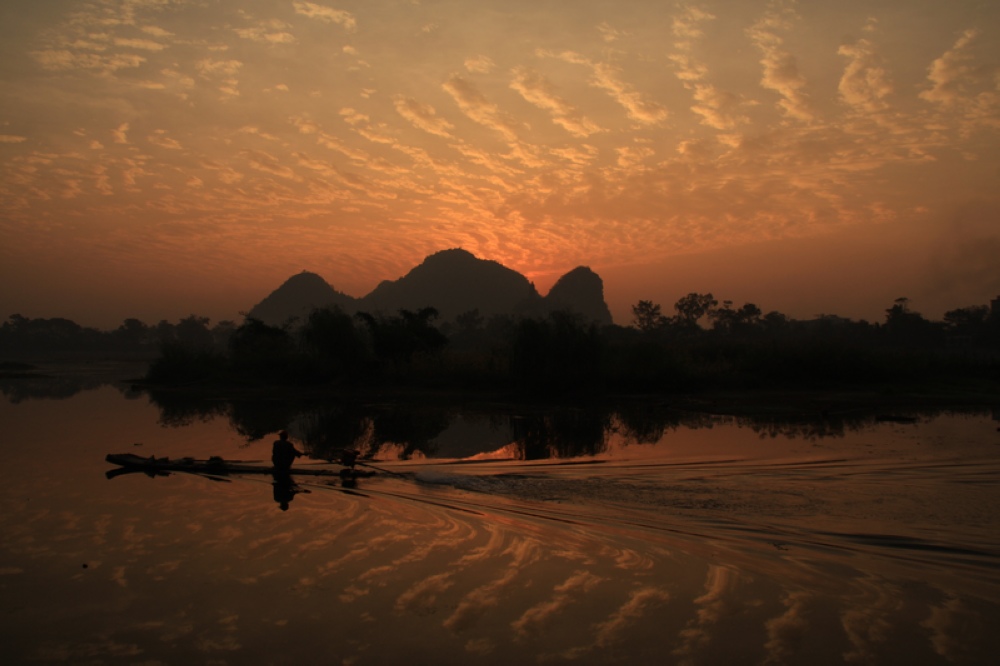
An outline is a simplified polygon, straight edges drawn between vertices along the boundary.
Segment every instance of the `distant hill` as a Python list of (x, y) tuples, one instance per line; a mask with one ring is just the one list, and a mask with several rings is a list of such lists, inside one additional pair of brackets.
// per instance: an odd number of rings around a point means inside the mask
[(524, 276), (493, 261), (483, 260), (462, 249), (451, 249), (432, 254), (404, 276), (394, 281), (383, 281), (368, 295), (361, 299), (359, 306), (363, 310), (393, 313), (401, 309), (416, 310), (430, 305), (437, 309), (442, 320), (449, 320), (460, 314), (475, 309), (484, 317), (515, 312), (523, 303), (540, 298), (533, 285)]
[(544, 300), (544, 306), (547, 311), (569, 310), (581, 314), (588, 320), (603, 325), (609, 325), (613, 322), (611, 313), (604, 299), (603, 280), (588, 267), (581, 266), (574, 269), (559, 279)]
[(495, 261), (480, 259), (463, 249), (449, 249), (432, 254), (401, 278), (381, 282), (370, 294), (358, 299), (336, 291), (319, 276), (305, 271), (293, 277), (250, 310), (249, 315), (272, 325), (281, 325), (291, 317), (305, 317), (313, 308), (336, 306), (349, 313), (361, 311), (395, 314), (399, 309), (418, 310), (427, 306), (437, 308), (441, 321), (448, 321), (465, 312), (477, 309), (484, 318), (508, 314), (541, 315), (557, 310), (573, 311), (598, 324), (612, 324), (612, 317), (603, 297), (603, 282), (597, 274), (585, 267), (578, 267), (558, 280), (544, 299), (527, 278)]
[(293, 318), (305, 318), (314, 309), (336, 306), (347, 312), (353, 313), (356, 309), (357, 299), (335, 290), (320, 276), (311, 272), (303, 271), (289, 279), (250, 310), (248, 316), (275, 326), (281, 325)]

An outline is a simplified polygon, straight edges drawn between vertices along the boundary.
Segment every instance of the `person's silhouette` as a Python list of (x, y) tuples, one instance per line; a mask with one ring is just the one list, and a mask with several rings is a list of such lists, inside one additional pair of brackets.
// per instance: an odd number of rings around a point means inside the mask
[(279, 432), (279, 439), (274, 441), (272, 448), (272, 463), (276, 472), (288, 472), (294, 460), (303, 455), (288, 439), (288, 432), (283, 430)]

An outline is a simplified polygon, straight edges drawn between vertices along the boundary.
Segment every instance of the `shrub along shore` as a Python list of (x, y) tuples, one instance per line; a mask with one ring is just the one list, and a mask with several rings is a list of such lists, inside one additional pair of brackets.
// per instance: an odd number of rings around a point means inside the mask
[(543, 318), (508, 315), (486, 319), (473, 310), (441, 323), (434, 308), (386, 314), (358, 313), (352, 316), (337, 309), (316, 309), (304, 318), (276, 326), (248, 317), (240, 324), (220, 322), (210, 329), (209, 320), (193, 315), (173, 325), (163, 321), (153, 328), (131, 318), (115, 331), (102, 332), (83, 328), (67, 320), (32, 320), (16, 315), (0, 326), (0, 342), (7, 361), (50, 353), (111, 355), (152, 358), (145, 376), (135, 383), (164, 390), (215, 395), (311, 394), (389, 396), (477, 396), (484, 399), (548, 400), (594, 396), (658, 396), (695, 403), (709, 399), (728, 404), (802, 403), (817, 395), (852, 395), (854, 400), (945, 402), (997, 404), (1000, 393), (1000, 314), (997, 307), (975, 306), (949, 311), (942, 322), (929, 321), (910, 309), (908, 299), (897, 299), (881, 324), (824, 315), (809, 321), (795, 321), (775, 312), (764, 314), (752, 303), (736, 308), (727, 300), (720, 306), (711, 294), (690, 294), (674, 304), (675, 316), (664, 316), (656, 304), (644, 300), (634, 305), (632, 326), (598, 326), (568, 312), (555, 312)]
[(1000, 393), (1000, 326), (991, 325), (979, 337), (960, 336), (944, 328), (916, 331), (833, 318), (806, 323), (758, 321), (702, 328), (693, 322), (660, 322), (658, 326), (598, 327), (568, 313), (555, 313), (543, 319), (510, 317), (487, 323), (473, 319), (460, 326), (436, 327), (434, 310), (402, 311), (396, 316), (349, 315), (335, 310), (316, 310), (299, 326), (274, 327), (249, 318), (234, 331), (225, 347), (164, 343), (145, 380), (159, 386), (276, 390), (280, 387), (379, 394), (424, 392), (494, 394), (544, 397), (576, 395), (685, 395), (724, 394), (792, 396), (797, 392), (848, 392), (887, 399), (905, 392), (913, 398), (988, 402)]

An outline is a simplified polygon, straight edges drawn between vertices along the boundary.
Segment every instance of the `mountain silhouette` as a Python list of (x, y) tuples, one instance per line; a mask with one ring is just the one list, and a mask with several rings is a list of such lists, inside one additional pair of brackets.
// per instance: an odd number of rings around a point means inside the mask
[(312, 310), (336, 306), (345, 311), (353, 313), (357, 308), (357, 299), (335, 290), (320, 276), (314, 273), (303, 271), (289, 279), (250, 310), (247, 316), (271, 325), (282, 325), (291, 319), (297, 318), (304, 320)]
[(335, 290), (319, 276), (305, 271), (291, 278), (249, 311), (248, 315), (271, 325), (282, 325), (292, 317), (304, 318), (314, 308), (336, 306), (350, 314), (360, 311), (394, 314), (401, 309), (416, 311), (425, 307), (435, 307), (442, 321), (448, 321), (463, 313), (477, 309), (482, 317), (513, 314), (541, 316), (556, 310), (566, 310), (580, 314), (588, 321), (604, 325), (612, 323), (612, 317), (604, 300), (602, 279), (587, 267), (577, 267), (558, 280), (544, 299), (525, 276), (495, 261), (480, 259), (464, 249), (449, 249), (432, 254), (401, 278), (381, 282), (372, 292), (361, 298), (354, 298)]
[(609, 309), (604, 299), (603, 280), (588, 267), (581, 266), (574, 269), (558, 280), (544, 299), (545, 310), (550, 311), (568, 310), (580, 314), (587, 320), (603, 325), (610, 325), (613, 320)]
[(360, 308), (371, 311), (395, 312), (400, 309), (417, 310), (431, 305), (437, 309), (442, 320), (449, 320), (460, 314), (477, 308), (483, 317), (514, 313), (523, 303), (539, 296), (532, 283), (520, 274), (494, 261), (480, 259), (463, 249), (449, 249), (431, 255), (399, 280), (382, 282), (368, 295), (361, 299)]

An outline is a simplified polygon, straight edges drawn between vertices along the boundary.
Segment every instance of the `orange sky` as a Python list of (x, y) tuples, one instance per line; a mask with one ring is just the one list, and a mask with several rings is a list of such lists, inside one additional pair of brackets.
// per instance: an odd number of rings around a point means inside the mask
[(985, 303), (1000, 292), (1000, 4), (989, 0), (708, 1), (688, 3), (588, 0), (374, 0), (306, 2), (283, 0), (16, 0), (0, 4), (0, 316), (69, 317), (89, 326), (112, 327), (131, 315), (150, 322), (193, 314), (235, 319), (291, 275), (305, 269), (319, 273), (340, 291), (361, 297), (383, 279), (396, 279), (433, 251), (459, 246), (528, 275), (542, 291), (578, 264), (600, 273), (616, 321), (628, 324), (631, 303), (648, 298), (669, 307), (690, 290), (803, 318), (824, 313), (877, 320), (899, 295), (932, 318), (953, 307)]

